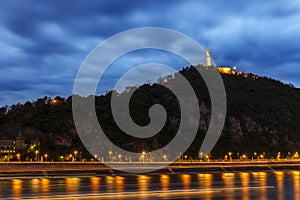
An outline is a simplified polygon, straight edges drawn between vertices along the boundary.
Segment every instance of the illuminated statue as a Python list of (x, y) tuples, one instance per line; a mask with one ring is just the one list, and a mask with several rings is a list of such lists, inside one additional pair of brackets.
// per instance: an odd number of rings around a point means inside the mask
[(206, 67), (212, 66), (212, 63), (210, 53), (210, 49), (208, 48), (206, 48), (206, 56), (207, 54), (206, 59)]

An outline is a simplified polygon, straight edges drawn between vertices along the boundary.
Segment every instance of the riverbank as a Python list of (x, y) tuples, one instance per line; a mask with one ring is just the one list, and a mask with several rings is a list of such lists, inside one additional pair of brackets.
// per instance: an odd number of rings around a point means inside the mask
[(155, 163), (145, 163), (135, 162), (129, 163), (121, 162), (109, 163), (110, 166), (114, 166), (114, 168), (110, 168), (103, 164), (98, 162), (4, 162), (0, 163), (0, 178), (19, 177), (56, 177), (71, 176), (75, 177), (86, 176), (104, 176), (127, 175), (134, 173), (140, 170), (146, 170), (151, 171), (146, 174), (181, 174), (186, 173), (190, 174), (195, 173), (209, 173), (232, 172), (266, 171), (300, 170), (300, 160), (273, 161), (264, 161), (252, 161), (242, 162), (238, 161), (224, 162), (186, 162), (174, 163), (168, 166), (155, 171), (150, 170), (161, 166), (166, 163), (159, 162)]

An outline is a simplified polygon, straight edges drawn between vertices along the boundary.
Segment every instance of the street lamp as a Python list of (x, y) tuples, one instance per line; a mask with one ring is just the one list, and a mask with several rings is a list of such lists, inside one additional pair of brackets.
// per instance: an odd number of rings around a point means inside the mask
[(44, 154), (45, 159), (47, 162), (48, 155), (49, 154)]
[(145, 162), (145, 156), (146, 152), (144, 151), (142, 151), (141, 160), (143, 162)]
[(111, 162), (112, 160), (112, 151), (110, 149), (109, 154), (109, 158)]
[(260, 158), (263, 159), (264, 159), (264, 154), (260, 154)]
[(230, 160), (231, 162), (232, 160), (232, 153), (230, 152), (228, 153)]
[(209, 162), (209, 155), (208, 153), (205, 157), (208, 162)]
[(163, 156), (164, 161), (167, 161), (167, 155), (165, 153)]
[(245, 155), (244, 153), (242, 156), (243, 159), (246, 159), (247, 157), (246, 153)]
[(203, 158), (203, 152), (200, 152), (199, 155), (201, 161)]
[(254, 160), (257, 156), (257, 152), (254, 152)]
[(20, 154), (19, 153), (15, 156), (17, 156), (18, 161), (20, 161)]
[(69, 160), (72, 161), (73, 155), (71, 154), (69, 154)]
[(36, 161), (38, 161), (38, 155), (39, 151), (37, 150), (35, 151), (36, 157)]
[(74, 152), (75, 162), (76, 160), (76, 156), (78, 152), (76, 149)]

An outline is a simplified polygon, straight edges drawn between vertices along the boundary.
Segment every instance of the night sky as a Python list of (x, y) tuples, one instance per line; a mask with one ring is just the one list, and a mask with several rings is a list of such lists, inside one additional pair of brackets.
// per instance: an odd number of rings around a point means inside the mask
[[(300, 1), (281, 1), (277, 0), (267, 1), (250, 0), (246, 1), (237, 0), (221, 1), (214, 0), (206, 1), (143, 1), (139, 0), (117, 1), (113, 0), (75, 1), (66, 0), (62, 1), (2, 0), (0, 7), (0, 106), (8, 105), (30, 101), (46, 96), (54, 97), (58, 96), (67, 97), (72, 94), (73, 85), (78, 69), (88, 53), (104, 40), (113, 35), (129, 29), (149, 26), (169, 28), (183, 33), (194, 39), (204, 47), (210, 47), (213, 59), (217, 65), (237, 66), (239, 71), (249, 72), (263, 76), (267, 76), (300, 87), (300, 22)], [(185, 63), (173, 56), (162, 52), (150, 51), (130, 55), (120, 59), (115, 65), (126, 65), (128, 70), (133, 65), (154, 61), (170, 65), (177, 70), (186, 67)], [(109, 71), (102, 81), (100, 92), (108, 91), (115, 80), (124, 72), (116, 67)]]

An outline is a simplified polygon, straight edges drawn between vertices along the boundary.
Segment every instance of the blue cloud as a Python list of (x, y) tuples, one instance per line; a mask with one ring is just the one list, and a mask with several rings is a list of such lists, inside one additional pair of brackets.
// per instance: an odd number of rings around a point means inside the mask
[[(98, 43), (115, 34), (132, 28), (148, 26), (157, 26), (177, 30), (193, 38), (205, 47), (210, 47), (216, 63), (222, 65), (236, 65), (240, 70), (273, 77), (282, 81), (291, 83), (300, 88), (300, 71), (298, 70), (300, 61), (300, 45), (298, 41), (300, 30), (299, 20), (300, 16), (300, 4), (296, 1), (288, 2), (281, 0), (275, 0), (271, 2), (254, 0), (245, 2), (240, 0), (222, 1), (217, 0), (207, 1), (141, 1), (135, 0), (119, 1), (115, 0), (105, 1), (92, 0), (88, 1), (54, 1), (46, 0), (42, 2), (36, 0), (20, 1), (3, 0), (1, 4), (0, 13), (0, 97), (0, 106), (31, 100), (47, 95), (52, 96), (60, 95), (67, 96), (71, 94), (76, 73), (84, 59), (88, 54)], [(133, 65), (142, 61), (146, 54), (132, 54), (132, 57), (127, 57), (126, 63), (128, 67), (121, 69), (117, 63), (115, 69), (110, 70), (104, 78), (101, 91), (108, 90), (121, 74)], [(175, 59), (171, 56), (161, 55), (156, 59), (173, 66), (184, 67), (185, 63)], [(148, 51), (150, 60), (156, 55)], [(161, 42), (172, 42), (165, 38)]]

